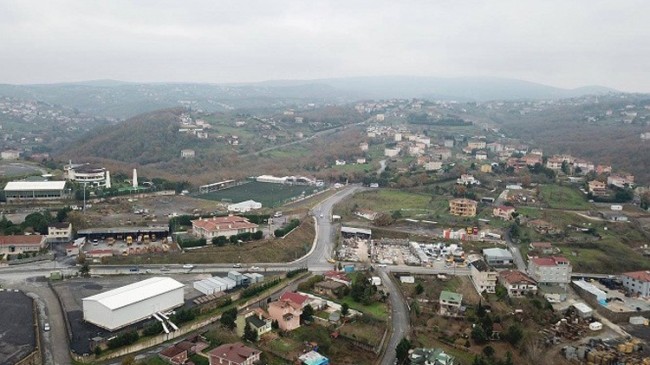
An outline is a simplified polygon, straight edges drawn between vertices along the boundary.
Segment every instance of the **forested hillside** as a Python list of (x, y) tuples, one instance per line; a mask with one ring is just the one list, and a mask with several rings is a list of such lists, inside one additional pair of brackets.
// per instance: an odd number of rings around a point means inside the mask
[(181, 109), (171, 109), (162, 111), (154, 112), (135, 117), (115, 126), (101, 127), (88, 133), (76, 143), (71, 145), (60, 153), (61, 159), (69, 159), (78, 160), (82, 155), (84, 159), (94, 157), (144, 165), (171, 160), (179, 157), (180, 149), (200, 146), (202, 142), (192, 136), (178, 132)]

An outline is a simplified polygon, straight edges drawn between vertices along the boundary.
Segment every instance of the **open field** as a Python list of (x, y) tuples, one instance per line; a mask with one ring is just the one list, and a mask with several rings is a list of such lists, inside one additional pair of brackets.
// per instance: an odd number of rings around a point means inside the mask
[(589, 209), (593, 206), (587, 202), (585, 195), (575, 188), (571, 187), (555, 185), (542, 185), (540, 188), (541, 199), (547, 204), (549, 208), (575, 210), (585, 210)]
[[(574, 272), (619, 273), (625, 271), (641, 270), (650, 268), (650, 259), (641, 255), (641, 247), (648, 242), (643, 232), (634, 223), (614, 223), (589, 219), (571, 212), (538, 209), (527, 207), (517, 208), (521, 215), (533, 219), (542, 219), (550, 223), (562, 232), (557, 235), (547, 235), (539, 233), (524, 224), (521, 228), (521, 253), (525, 256), (528, 250), (528, 243), (536, 241), (552, 241), (572, 263)], [(585, 232), (581, 231), (583, 229), (590, 230)]]
[(197, 196), (203, 199), (218, 201), (227, 201), (235, 203), (251, 199), (262, 203), (264, 207), (275, 207), (283, 204), (303, 194), (308, 195), (312, 194), (316, 188), (309, 186), (297, 186), (269, 183), (263, 183), (254, 181), (241, 185)]
[(350, 296), (345, 296), (342, 300), (338, 300), (341, 304), (346, 303), (353, 309), (381, 320), (387, 320), (388, 316), (388, 308), (386, 304), (379, 302), (375, 302), (369, 305), (365, 305), (354, 301)]
[(312, 219), (306, 219), (299, 227), (283, 239), (273, 239), (249, 242), (238, 245), (227, 245), (220, 248), (209, 244), (205, 247), (184, 252), (175, 252), (164, 254), (153, 254), (133, 256), (117, 256), (106, 259), (106, 264), (140, 264), (144, 263), (157, 264), (189, 263), (196, 264), (219, 263), (232, 263), (285, 262), (291, 261), (304, 255), (311, 247), (314, 237), (314, 227)]

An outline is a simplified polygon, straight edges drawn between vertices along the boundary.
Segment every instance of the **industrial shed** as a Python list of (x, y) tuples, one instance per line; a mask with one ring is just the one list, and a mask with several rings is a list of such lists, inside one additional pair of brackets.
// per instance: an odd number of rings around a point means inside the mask
[(176, 280), (166, 277), (154, 277), (88, 297), (82, 299), (84, 320), (111, 331), (119, 329), (147, 318), (158, 312), (163, 312), (184, 305), (184, 285)]
[(14, 181), (6, 183), (4, 190), (6, 201), (9, 202), (24, 200), (59, 200), (65, 197), (64, 191), (66, 182), (64, 181)]

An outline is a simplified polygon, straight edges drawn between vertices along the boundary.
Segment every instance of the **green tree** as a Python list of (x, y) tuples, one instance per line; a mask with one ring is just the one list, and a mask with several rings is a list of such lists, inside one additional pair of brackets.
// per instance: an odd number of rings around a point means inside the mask
[(307, 305), (303, 308), (301, 316), (300, 317), (301, 322), (305, 323), (306, 322), (310, 322), (313, 320), (314, 310), (312, 306), (311, 305)]
[(343, 316), (347, 316), (349, 313), (349, 305), (347, 303), (343, 303), (341, 307), (341, 313)]
[(257, 331), (256, 331), (250, 326), (249, 322), (246, 321), (246, 323), (244, 329), (244, 333), (242, 338), (250, 342), (254, 342), (257, 341), (258, 335)]
[(57, 213), (56, 218), (57, 222), (62, 222), (66, 221), (67, 217), (68, 217), (68, 213), (72, 211), (72, 209), (68, 206), (65, 207), (57, 211)]
[(421, 283), (418, 282), (415, 288), (415, 291), (418, 296), (424, 292), (424, 288)]
[(228, 238), (224, 236), (216, 236), (218, 237), (213, 237), (211, 241), (213, 245), (219, 246), (223, 246), (228, 242)]
[(220, 319), (220, 322), (223, 327), (233, 330), (236, 327), (236, 323), (235, 323), (237, 315), (237, 309), (235, 308), (231, 308), (223, 313)]
[(279, 328), (279, 324), (277, 320), (273, 320), (271, 324), (272, 329), (274, 330), (278, 330)]
[(514, 324), (509, 326), (505, 333), (503, 334), (503, 338), (512, 345), (515, 346), (522, 340), (523, 336), (523, 331), (520, 325), (516, 324)]
[(495, 351), (493, 347), (488, 345), (489, 346), (485, 346), (482, 351), (484, 355), (485, 355), (490, 358), (494, 355)]
[(85, 261), (79, 269), (79, 272), (82, 277), (89, 277), (90, 275), (90, 268), (88, 263), (86, 262)]
[(506, 351), (506, 357), (504, 361), (503, 360), (503, 365), (514, 365), (514, 363), (512, 358), (512, 354), (509, 350), (507, 353)]
[(487, 342), (488, 341), (488, 337), (482, 326), (478, 325), (475, 325), (471, 332), (471, 337), (474, 342), (478, 344), (483, 344)]
[(404, 364), (408, 356), (408, 353), (412, 346), (411, 342), (407, 339), (406, 338), (402, 338), (402, 339), (398, 344), (395, 351), (396, 351), (396, 355), (397, 359), (400, 364)]

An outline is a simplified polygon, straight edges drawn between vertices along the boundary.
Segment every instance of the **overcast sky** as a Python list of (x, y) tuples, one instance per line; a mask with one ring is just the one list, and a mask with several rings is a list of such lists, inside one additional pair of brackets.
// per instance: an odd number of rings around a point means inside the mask
[(406, 75), (451, 77), (462, 76), (489, 76), (515, 78), (569, 88), (587, 85), (604, 85), (627, 91), (650, 92), (650, 1), (644, 0), (516, 0), (468, 1), (460, 0), (282, 1), (186, 1), (10, 1), (0, 0), (0, 83), (42, 83), (104, 79), (131, 81), (243, 82), (282, 79), (310, 79), (353, 76)]

